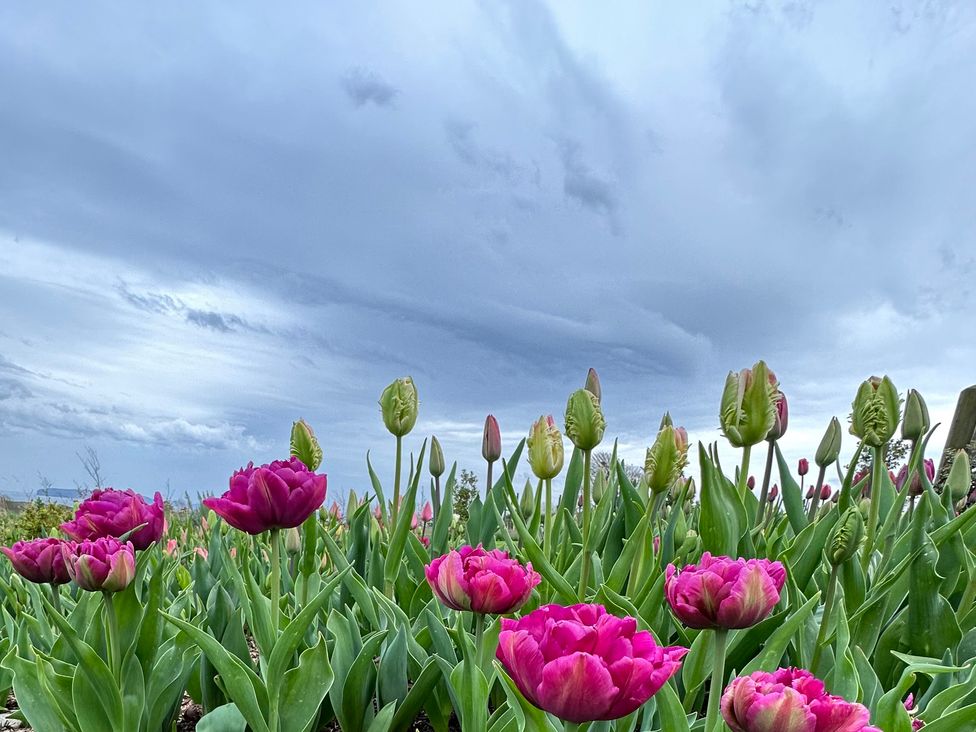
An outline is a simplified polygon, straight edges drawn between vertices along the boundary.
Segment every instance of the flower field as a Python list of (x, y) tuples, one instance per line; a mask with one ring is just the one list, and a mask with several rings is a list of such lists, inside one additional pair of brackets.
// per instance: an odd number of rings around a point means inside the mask
[[(327, 496), (328, 452), (304, 421), (296, 422), (279, 461), (240, 468), (197, 508), (177, 510), (130, 490), (97, 489), (46, 536), (23, 536), (6, 548), (0, 575), (0, 684), (17, 702), (13, 716), (38, 732), (269, 732), (457, 730), (468, 732), (647, 731), (680, 732), (962, 732), (976, 727), (976, 510), (970, 507), (971, 473), (967, 452), (950, 453), (942, 476), (925, 453), (933, 432), (924, 399), (912, 389), (903, 398), (889, 378), (870, 378), (854, 389), (847, 429), (832, 419), (811, 459), (788, 465), (777, 445), (789, 426), (788, 402), (775, 376), (762, 361), (729, 377), (717, 401), (720, 430), (737, 455), (737, 465), (721, 464), (717, 445), (689, 445), (687, 433), (666, 413), (639, 473), (617, 458), (595, 371), (568, 397), (564, 414), (503, 432), (493, 416), (486, 419), (482, 448), (486, 492), (461, 502), (461, 476), (434, 436), (417, 436), (418, 392), (411, 378), (394, 380), (380, 395), (379, 412), (390, 438), (370, 449), (395, 456), (393, 475), (378, 475), (366, 457), (370, 493), (350, 496), (345, 508)], [(903, 467), (885, 464), (886, 446), (900, 438), (911, 446)], [(520, 492), (513, 483), (519, 471), (535, 476)], [(844, 444), (855, 453), (849, 465), (837, 463)], [(828, 471), (841, 477), (835, 491), (827, 484)], [(593, 459), (600, 448), (611, 452), (605, 463)]]

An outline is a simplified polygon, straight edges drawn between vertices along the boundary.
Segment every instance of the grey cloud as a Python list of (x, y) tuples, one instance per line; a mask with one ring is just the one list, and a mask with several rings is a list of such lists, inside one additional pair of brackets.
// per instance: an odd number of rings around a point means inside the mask
[(613, 184), (596, 174), (583, 162), (579, 144), (568, 140), (560, 145), (560, 153), (564, 168), (564, 194), (587, 208), (607, 217), (616, 232), (617, 226), (615, 216), (618, 205), (617, 195)]
[(499, 175), (513, 183), (518, 182), (522, 177), (523, 170), (521, 166), (509, 156), (498, 151), (483, 147), (476, 142), (474, 133), (476, 128), (474, 123), (454, 119), (445, 123), (445, 128), (448, 140), (451, 147), (460, 160), (468, 166), (484, 169), (491, 173)]
[(343, 90), (356, 107), (361, 107), (371, 103), (380, 107), (387, 107), (392, 106), (399, 92), (397, 88), (379, 76), (376, 72), (359, 67), (348, 70), (342, 78), (341, 82)]

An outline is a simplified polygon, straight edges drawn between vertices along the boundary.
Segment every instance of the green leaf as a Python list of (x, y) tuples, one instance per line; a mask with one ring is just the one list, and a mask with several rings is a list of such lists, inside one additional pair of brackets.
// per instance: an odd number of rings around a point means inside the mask
[(701, 472), (701, 510), (699, 528), (703, 549), (715, 555), (737, 556), (739, 542), (746, 530), (745, 511), (737, 491), (719, 472), (706, 453), (704, 445), (699, 442), (699, 456)]
[(308, 728), (316, 717), (322, 702), (328, 693), (334, 681), (334, 675), (329, 660), (327, 647), (324, 637), (320, 635), (317, 645), (305, 650), (300, 656), (298, 666), (285, 673), (281, 686), (280, 713), (280, 729), (284, 732), (292, 730), (299, 732)]
[(522, 732), (559, 732), (559, 728), (553, 725), (546, 713), (526, 700), (500, 663), (496, 659), (493, 663), (498, 678), (502, 680), (502, 686), (510, 707), (515, 715), (517, 722), (517, 728)]
[(422, 466), (426, 449), (426, 439), (421, 449), (416, 470), (402, 501), (397, 518), (397, 524), (394, 528), (388, 547), (384, 568), (385, 582), (391, 585), (395, 583), (401, 567), (401, 562), (408, 537), (411, 531), (411, 523), (415, 512), (416, 498)]
[(744, 676), (760, 670), (770, 672), (776, 670), (790, 643), (794, 638), (803, 624), (811, 617), (814, 610), (819, 605), (820, 595), (819, 591), (799, 608), (778, 628), (771, 634), (762, 651), (740, 672), (739, 676)]
[(339, 718), (341, 729), (361, 730), (367, 720), (367, 707), (372, 708), (376, 671), (374, 659), (380, 646), (387, 635), (387, 631), (380, 631), (365, 639), (361, 650), (350, 668), (343, 684), (341, 717)]
[(196, 732), (246, 732), (247, 722), (234, 703), (230, 703), (219, 707), (202, 717), (197, 724)]

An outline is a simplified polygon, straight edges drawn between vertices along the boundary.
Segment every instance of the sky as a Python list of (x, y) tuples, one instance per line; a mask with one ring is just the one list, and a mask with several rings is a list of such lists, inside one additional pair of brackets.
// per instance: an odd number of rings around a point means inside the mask
[(962, 1), (664, 3), (513, 0), (431, 2), (223, 3), (196, 0), (153, 4), (6, 3), (0, 10), (0, 490), (12, 497), (88, 481), (77, 454), (96, 449), (107, 485), (172, 496), (222, 493), (234, 468), (286, 456), (291, 421), (305, 417), (321, 438), (331, 499), (367, 490), (366, 451), (389, 486), (394, 442), (382, 425), (376, 399), (392, 379), (411, 374), (420, 390), (420, 416), (406, 449), (436, 433), (449, 461), (482, 474), (481, 433), (486, 413), (498, 416), (506, 455), (540, 414), (560, 415), (591, 365), (601, 373), (608, 447), (618, 438), (622, 456), (639, 463), (666, 409), (695, 441), (720, 440), (717, 411), (726, 373), (766, 359), (790, 400), (790, 427), (781, 444), (790, 461), (812, 454), (831, 416), (846, 420), (858, 383), (874, 373), (889, 373), (901, 393), (914, 386), (927, 398), (934, 420), (948, 424), (959, 390), (976, 381), (972, 320), (976, 261), (976, 5)]

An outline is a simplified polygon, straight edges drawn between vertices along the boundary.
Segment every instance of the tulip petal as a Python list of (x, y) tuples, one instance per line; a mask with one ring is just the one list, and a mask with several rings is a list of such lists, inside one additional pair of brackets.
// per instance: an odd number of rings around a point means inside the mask
[(606, 666), (601, 659), (588, 653), (576, 652), (556, 659), (546, 664), (542, 674), (542, 682), (539, 687), (539, 697), (545, 700), (545, 709), (564, 720), (577, 723), (608, 719), (611, 707), (619, 692)]

